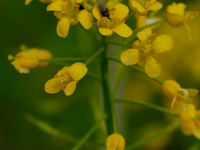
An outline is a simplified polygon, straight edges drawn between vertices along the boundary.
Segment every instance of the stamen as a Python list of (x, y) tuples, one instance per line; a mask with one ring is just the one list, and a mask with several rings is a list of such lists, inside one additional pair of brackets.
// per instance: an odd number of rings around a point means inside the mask
[(14, 56), (10, 55), (8, 56), (8, 60), (11, 60), (16, 59)]
[(188, 34), (189, 40), (189, 41), (193, 41), (192, 40), (190, 29), (188, 25), (186, 24), (188, 23), (184, 23), (185, 26)]
[(124, 66), (130, 59), (130, 58), (129, 56), (126, 62), (124, 62)]
[(64, 82), (63, 81), (61, 77), (58, 79), (60, 79), (60, 83)]
[(65, 94), (68, 94), (70, 92), (66, 91)]

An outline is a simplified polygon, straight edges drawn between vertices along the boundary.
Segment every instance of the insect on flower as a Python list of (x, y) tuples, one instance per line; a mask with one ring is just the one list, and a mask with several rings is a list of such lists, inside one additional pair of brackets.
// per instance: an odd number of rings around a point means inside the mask
[(108, 17), (106, 18), (110, 19), (109, 16), (108, 10), (103, 3), (102, 0), (96, 0), (96, 1), (98, 5), (98, 7), (102, 16), (104, 17)]
[(82, 5), (83, 4), (77, 3), (79, 6), (79, 11), (84, 10), (84, 6)]

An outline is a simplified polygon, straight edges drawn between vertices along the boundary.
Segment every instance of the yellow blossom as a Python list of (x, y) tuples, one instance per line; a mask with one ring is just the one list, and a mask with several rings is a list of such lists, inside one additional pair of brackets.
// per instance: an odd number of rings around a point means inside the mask
[(120, 57), (123, 64), (128, 65), (133, 65), (137, 63), (141, 66), (144, 66), (146, 72), (149, 77), (157, 77), (161, 72), (161, 68), (159, 64), (157, 62), (155, 58), (156, 57), (158, 57), (158, 55), (166, 53), (169, 50), (173, 47), (173, 43), (172, 38), (168, 35), (161, 35), (157, 36), (154, 34), (152, 34), (152, 32), (151, 28), (147, 28), (142, 31), (137, 33), (137, 37), (140, 39), (133, 43), (133, 49), (129, 49), (124, 51), (121, 55)]
[(27, 5), (33, 0), (25, 0), (25, 5)]
[(197, 117), (200, 117), (200, 111), (198, 110), (196, 110), (195, 106), (192, 104), (188, 105), (187, 104), (187, 109), (185, 112), (183, 109), (179, 117), (180, 125), (181, 130), (186, 136), (193, 135), (198, 139), (200, 139), (200, 119)]
[(162, 8), (163, 4), (162, 6), (162, 3), (158, 2), (155, 0), (146, 0), (145, 2), (141, 0), (129, 0), (129, 4), (130, 8), (134, 11), (139, 15), (147, 15), (148, 11), (154, 10), (158, 10)]
[(69, 31), (70, 25), (76, 25), (79, 21), (85, 29), (87, 29), (91, 28), (93, 19), (92, 14), (87, 11), (88, 10), (82, 9), (84, 10), (79, 9), (80, 7), (80, 5), (83, 0), (56, 0), (47, 6), (47, 11), (55, 11), (54, 15), (59, 19), (57, 26), (57, 34), (61, 37), (65, 37), (67, 36)]
[(189, 96), (193, 96), (197, 95), (198, 91), (199, 90), (193, 89), (185, 89), (181, 88), (181, 87), (176, 81), (172, 80), (167, 80), (163, 83), (162, 88), (163, 92), (166, 97), (170, 100), (172, 100), (171, 107), (172, 108), (173, 108), (175, 103), (178, 103), (184, 111), (187, 107), (187, 103), (192, 101), (192, 98), (189, 98)]
[(125, 144), (125, 140), (123, 136), (119, 134), (113, 134), (109, 136), (108, 136), (106, 140), (106, 150), (114, 150), (115, 149), (120, 150), (124, 150)]
[(132, 35), (133, 31), (123, 22), (125, 22), (125, 18), (128, 14), (129, 12), (129, 10), (127, 6), (119, 3), (112, 8), (108, 8), (109, 18), (105, 17), (102, 16), (98, 7), (95, 5), (92, 12), (94, 16), (98, 21), (97, 20), (97, 25), (99, 29), (99, 31), (102, 35), (109, 36), (113, 34), (114, 34), (114, 32), (122, 37), (126, 38)]
[(79, 81), (79, 80), (85, 76), (88, 70), (85, 64), (80, 62), (77, 62), (75, 63), (69, 67), (64, 67), (51, 79), (46, 82), (45, 87), (45, 91), (48, 93), (53, 94), (57, 93), (62, 89), (67, 97), (73, 94), (76, 87), (76, 85)]
[(14, 59), (15, 60), (11, 63), (19, 73), (29, 73), (29, 69), (33, 69), (34, 68), (38, 65), (39, 61), (39, 60), (38, 56), (33, 52), (28, 50), (27, 51), (23, 51), (17, 54), (16, 57), (14, 57), (11, 55), (8, 56), (9, 61), (10, 60)]
[(174, 27), (178, 27), (182, 25), (186, 25), (185, 26), (188, 32), (189, 38), (191, 41), (191, 36), (189, 28), (187, 24), (190, 21), (194, 19), (195, 19), (198, 14), (198, 11), (192, 12), (185, 12), (185, 7), (187, 6), (182, 3), (178, 3), (178, 4), (173, 3), (173, 4), (168, 6), (167, 9), (167, 13), (166, 15), (168, 23)]

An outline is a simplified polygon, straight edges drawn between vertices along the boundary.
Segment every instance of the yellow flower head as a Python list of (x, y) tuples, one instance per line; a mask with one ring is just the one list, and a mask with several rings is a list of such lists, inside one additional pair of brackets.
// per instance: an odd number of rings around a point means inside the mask
[(183, 109), (179, 117), (181, 131), (184, 132), (182, 133), (188, 136), (190, 135), (194, 135), (197, 139), (200, 139), (200, 119), (197, 117), (200, 117), (200, 111), (198, 110), (196, 110), (195, 106), (193, 104), (187, 105), (187, 109), (185, 112)]
[(17, 54), (16, 57), (14, 57), (11, 55), (8, 56), (9, 61), (10, 60), (13, 60), (14, 59), (11, 64), (14, 65), (14, 66), (19, 73), (29, 73), (29, 69), (35, 68), (38, 64), (39, 63), (39, 59), (37, 55), (33, 52), (29, 50), (25, 50), (27, 51), (23, 51)]
[(170, 100), (172, 100), (171, 107), (172, 109), (175, 103), (178, 103), (184, 111), (185, 110), (187, 109), (187, 102), (191, 102), (193, 100), (188, 96), (193, 96), (197, 95), (198, 91), (199, 90), (193, 89), (185, 89), (181, 88), (181, 87), (176, 81), (172, 80), (167, 80), (163, 83), (162, 88), (163, 92), (166, 97)]
[(45, 87), (45, 91), (48, 93), (53, 94), (57, 93), (62, 89), (67, 97), (73, 94), (76, 87), (76, 85), (79, 81), (79, 80), (85, 76), (88, 70), (85, 64), (80, 62), (77, 62), (75, 63), (69, 67), (64, 67), (51, 79), (46, 82)]
[(139, 15), (147, 15), (148, 11), (154, 10), (158, 10), (162, 8), (163, 4), (162, 6), (162, 3), (158, 2), (155, 0), (145, 0), (147, 1), (141, 0), (129, 0), (129, 4), (130, 8), (134, 11)]
[(93, 19), (92, 14), (88, 12), (88, 11), (84, 9), (82, 10), (80, 6), (80, 5), (83, 0), (56, 0), (47, 6), (47, 11), (55, 11), (54, 15), (59, 19), (59, 21), (57, 25), (57, 34), (61, 37), (65, 37), (68, 35), (70, 24), (73, 25), (77, 24), (79, 21), (85, 29), (87, 29), (91, 28)]
[(161, 68), (154, 57), (156, 57), (160, 54), (164, 54), (165, 53), (172, 48), (173, 44), (172, 38), (168, 35), (163, 35), (157, 36), (154, 34), (152, 34), (152, 32), (151, 28), (147, 28), (142, 31), (137, 33), (137, 37), (140, 39), (133, 43), (133, 49), (129, 49), (124, 51), (121, 55), (120, 57), (123, 64), (128, 65), (133, 65), (137, 63), (141, 66), (144, 66), (146, 72), (149, 77), (156, 77), (160, 74), (161, 70)]
[(170, 25), (174, 27), (178, 27), (182, 25), (185, 25), (188, 32), (189, 38), (191, 41), (191, 36), (189, 28), (187, 24), (187, 22), (191, 21), (191, 20), (195, 19), (198, 14), (198, 11), (192, 12), (185, 12), (185, 7), (187, 6), (182, 3), (175, 4), (175, 3), (173, 4), (168, 6), (167, 9), (167, 15), (166, 13), (167, 20)]
[(102, 35), (109, 36), (113, 34), (114, 34), (114, 32), (122, 37), (126, 38), (132, 35), (133, 31), (124, 23), (125, 21), (125, 17), (128, 15), (129, 11), (128, 7), (125, 5), (118, 3), (120, 4), (115, 5), (113, 8), (109, 8), (108, 10), (109, 16), (109, 20), (107, 17), (103, 17), (100, 12), (99, 8), (95, 5), (92, 12), (95, 18), (98, 20), (97, 25), (99, 29), (99, 31)]
[(120, 150), (124, 150), (125, 144), (125, 140), (123, 136), (119, 134), (113, 134), (109, 136), (108, 136), (106, 140), (106, 150), (114, 150), (115, 149)]

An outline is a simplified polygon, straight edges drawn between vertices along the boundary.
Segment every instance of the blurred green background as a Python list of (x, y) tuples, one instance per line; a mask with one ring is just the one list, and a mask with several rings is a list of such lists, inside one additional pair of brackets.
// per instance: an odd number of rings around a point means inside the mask
[[(16, 55), (19, 51), (19, 46), (24, 43), (29, 47), (45, 48), (49, 50), (55, 58), (64, 57), (89, 57), (98, 50), (98, 44), (78, 25), (70, 27), (69, 35), (65, 38), (58, 37), (56, 33), (57, 18), (53, 17), (53, 12), (47, 12), (46, 9), (47, 4), (34, 0), (26, 7), (23, 0), (14, 1), (0, 0), (0, 39), (1, 61), (0, 65), (1, 75), (0, 106), (0, 150), (67, 150), (72, 148), (76, 144), (65, 141), (47, 134), (39, 129), (35, 126), (23, 118), (24, 114), (29, 113), (35, 117), (48, 123), (63, 132), (80, 139), (95, 123), (98, 118), (94, 113), (102, 113), (102, 107), (101, 84), (97, 81), (87, 76), (80, 81), (74, 94), (68, 98), (62, 92), (53, 95), (45, 93), (44, 88), (45, 82), (53, 77), (62, 66), (52, 64), (45, 68), (37, 68), (30, 70), (30, 74), (19, 74), (10, 63), (7, 58), (9, 54)], [(166, 22), (155, 32), (159, 34), (169, 33), (174, 40), (174, 48), (159, 60), (162, 67), (161, 79), (175, 79), (185, 88), (195, 88), (200, 89), (200, 48), (199, 44), (200, 38), (200, 19), (199, 17), (190, 24), (193, 39), (192, 43), (187, 41), (187, 33), (184, 27), (176, 28), (172, 28)], [(142, 138), (151, 131), (156, 131), (168, 125), (172, 120), (164, 114), (145, 108), (131, 106), (127, 105), (117, 104), (116, 106), (120, 133), (125, 137), (127, 145)], [(160, 86), (156, 83), (129, 68), (125, 68), (122, 75), (121, 82), (117, 95), (119, 97), (148, 101), (169, 108), (170, 102), (163, 95)], [(140, 149), (152, 149), (152, 145), (162, 147), (153, 148), (154, 150), (171, 149), (188, 150), (198, 142), (194, 137), (185, 137), (179, 129), (173, 133), (165, 137), (163, 147), (160, 141)], [(175, 1), (187, 3), (187, 10), (199, 10), (200, 4), (197, 0), (189, 1)], [(96, 140), (103, 143), (105, 139), (103, 132), (98, 131), (89, 140)], [(89, 64), (89, 70), (100, 75), (100, 70), (98, 62)], [(111, 84), (113, 85), (114, 78), (117, 66), (114, 62), (110, 64)], [(82, 146), (81, 150), (94, 150), (99, 148)], [(164, 3), (163, 13), (167, 5), (174, 1), (160, 1)], [(195, 102), (198, 106), (199, 97), (195, 97)], [(94, 102), (100, 108), (94, 110)], [(129, 20), (128, 23), (135, 22)], [(200, 144), (198, 145), (200, 150)]]

